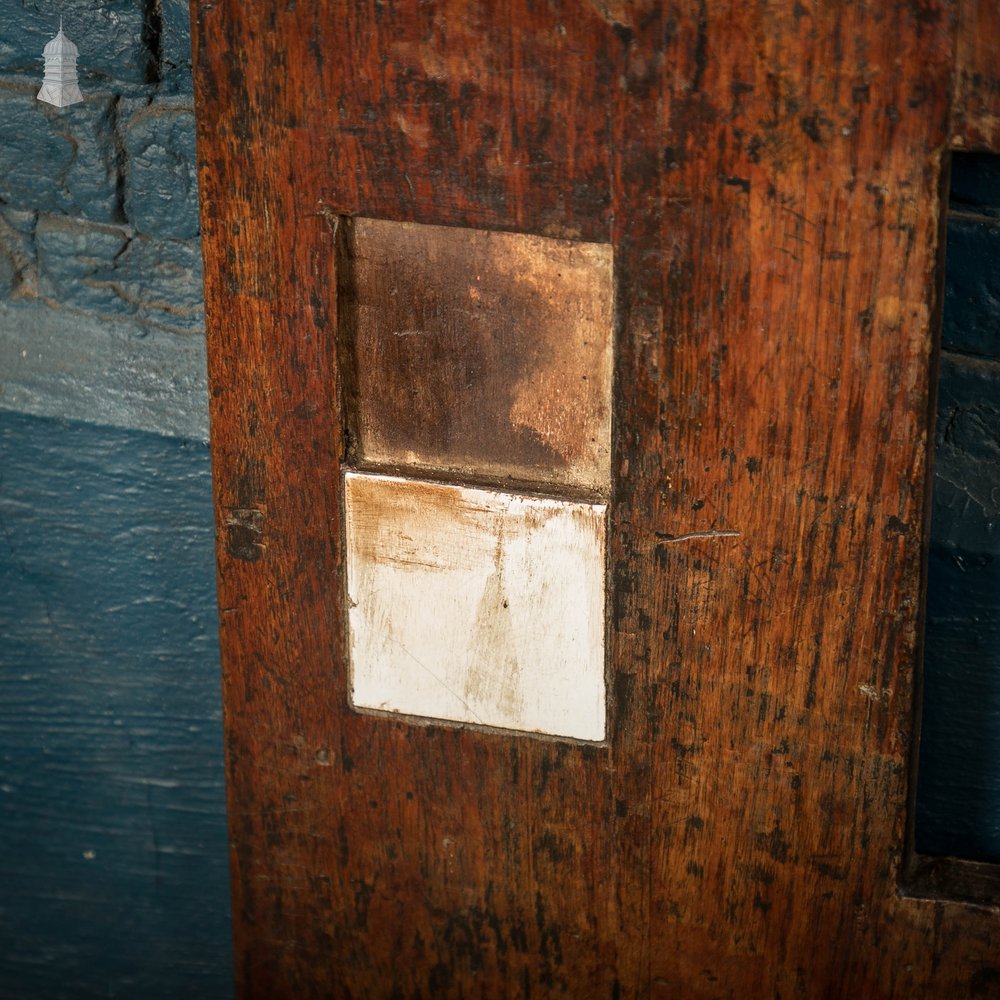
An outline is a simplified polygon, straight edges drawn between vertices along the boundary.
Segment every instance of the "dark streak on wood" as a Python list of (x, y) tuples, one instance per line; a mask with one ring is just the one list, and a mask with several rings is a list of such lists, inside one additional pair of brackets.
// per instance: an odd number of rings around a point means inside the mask
[(255, 561), (260, 558), (264, 548), (263, 538), (264, 514), (261, 510), (228, 509), (224, 519), (226, 552), (230, 555), (244, 561)]
[(1000, 153), (1000, 11), (995, 0), (961, 0), (958, 10), (958, 27), (954, 105), (952, 115), (951, 144), (954, 149)]
[[(239, 992), (246, 996), (960, 996), (996, 983), (1000, 935), (996, 910), (901, 897), (927, 471), (929, 376), (939, 248), (939, 184), (948, 141), (955, 32), (951, 6), (931, 0), (890, 5), (528, 3), (246, 5), (227, 0), (196, 9), (196, 56), (217, 509), (267, 509), (267, 546), (253, 563), (219, 552), (222, 621)], [(339, 482), (345, 442), (338, 403), (334, 242), (323, 212), (613, 241), (619, 290), (613, 484), (609, 537), (611, 730), (607, 746), (585, 748), (354, 714), (347, 710)], [(652, 539), (718, 530), (740, 532), (722, 544), (658, 544)]]

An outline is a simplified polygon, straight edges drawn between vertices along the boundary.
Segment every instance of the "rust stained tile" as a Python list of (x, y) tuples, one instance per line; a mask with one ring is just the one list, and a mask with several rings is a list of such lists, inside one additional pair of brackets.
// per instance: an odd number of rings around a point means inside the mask
[(604, 569), (606, 506), (360, 473), (348, 472), (344, 480), (347, 533), (347, 587), (349, 611), (352, 701), (357, 707), (597, 741), (605, 737)]
[(576, 488), (605, 497), (609, 489), (613, 318), (612, 247), (528, 235), (360, 219), (344, 221), (338, 289), (342, 345), (351, 373), (353, 419), (359, 465), (396, 470), (433, 470), (462, 480)]

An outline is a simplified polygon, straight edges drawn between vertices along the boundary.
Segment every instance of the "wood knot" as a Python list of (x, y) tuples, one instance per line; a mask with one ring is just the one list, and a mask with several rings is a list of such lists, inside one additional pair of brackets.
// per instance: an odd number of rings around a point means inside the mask
[(265, 514), (263, 510), (255, 509), (228, 508), (223, 522), (226, 529), (226, 551), (230, 556), (243, 561), (254, 562), (260, 559), (264, 551), (263, 535)]

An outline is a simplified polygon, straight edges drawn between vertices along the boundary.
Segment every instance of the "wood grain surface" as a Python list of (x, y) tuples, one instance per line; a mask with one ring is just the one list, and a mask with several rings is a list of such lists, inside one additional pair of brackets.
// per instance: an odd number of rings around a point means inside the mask
[(959, 7), (955, 89), (951, 136), (952, 148), (963, 150), (1000, 153), (1000, 20), (996, 0), (961, 0)]
[[(955, 8), (932, 0), (892, 4), (504, 2), (253, 4), (195, 3), (200, 175), (205, 247), (238, 989), (243, 997), (983, 997), (1000, 993), (1000, 917), (996, 908), (906, 896), (907, 808), (913, 754), (941, 220), (956, 47)], [(613, 243), (616, 275), (616, 377), (610, 510), (609, 741), (600, 747), (360, 716), (348, 709), (340, 465), (347, 451), (336, 345), (336, 219), (354, 216), (509, 230)]]

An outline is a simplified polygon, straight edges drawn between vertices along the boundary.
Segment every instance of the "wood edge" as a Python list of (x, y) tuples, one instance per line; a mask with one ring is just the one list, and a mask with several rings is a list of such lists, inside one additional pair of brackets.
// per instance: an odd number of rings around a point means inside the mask
[(908, 766), (903, 865), (900, 885), (905, 883), (907, 873), (918, 857), (916, 849), (916, 825), (920, 748), (922, 731), (927, 594), (936, 455), (937, 402), (940, 380), (945, 285), (947, 232), (951, 173), (951, 153), (946, 147), (940, 152), (937, 200), (938, 205), (937, 238), (931, 293), (933, 297), (929, 324), (930, 342), (925, 420), (925, 444), (922, 528), (916, 623), (917, 638), (913, 661), (913, 680), (910, 711), (911, 735)]
[(952, 87), (952, 112), (949, 139), (950, 148), (954, 151), (1000, 153), (1000, 76), (995, 55), (996, 44), (1000, 39), (1000, 10), (994, 7), (991, 0), (961, 0), (956, 15), (956, 53)]
[[(207, 203), (205, 173), (212, 169), (208, 155), (211, 140), (210, 111), (213, 101), (203, 61), (209, 51), (205, 19), (213, 7), (204, 0), (188, 0), (191, 47), (192, 96), (196, 139), (195, 163), (198, 186), (199, 226), (203, 260), (202, 292), (204, 301), (204, 335), (206, 350), (206, 372), (208, 391), (209, 447), (212, 470), (212, 503), (214, 528), (216, 536), (214, 566), (216, 596), (222, 593), (223, 581), (222, 548), (220, 544), (223, 532), (224, 487), (216, 472), (217, 461), (216, 452), (220, 447), (216, 397), (212, 390), (216, 367), (213, 331), (222, 327), (224, 316), (212, 284), (211, 263), (204, 249), (216, 236), (216, 220)], [(232, 712), (227, 698), (226, 653), (222, 629), (223, 608), (219, 606), (216, 636), (220, 658), (221, 723), (222, 727), (225, 788), (231, 954), (229, 962), (235, 997), (245, 996), (248, 992), (244, 962), (241, 955), (240, 923), (239, 916), (243, 905), (242, 888), (239, 875), (241, 859), (237, 844), (239, 816), (239, 807), (234, 788), (230, 741), (233, 730)]]
[(900, 885), (900, 896), (913, 898), (965, 904), (981, 907), (1000, 912), (1000, 864), (949, 857), (914, 854)]

